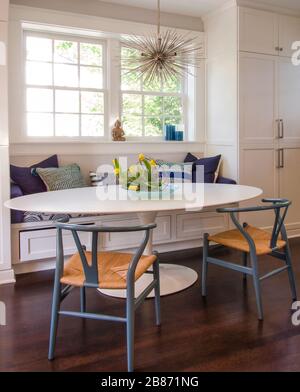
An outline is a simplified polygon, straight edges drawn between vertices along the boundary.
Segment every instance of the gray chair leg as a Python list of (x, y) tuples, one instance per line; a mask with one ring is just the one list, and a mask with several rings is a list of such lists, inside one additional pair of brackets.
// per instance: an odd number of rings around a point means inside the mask
[(60, 282), (55, 281), (53, 294), (52, 307), (51, 316), (50, 335), (49, 348), (48, 357), (49, 361), (54, 359), (54, 355), (56, 339), (58, 323), (59, 316), (60, 300), (61, 290), (61, 286)]
[(127, 321), (126, 325), (127, 329), (127, 360), (128, 372), (133, 372), (134, 368), (134, 316), (135, 318), (134, 309), (135, 298), (134, 295), (134, 282), (128, 282), (127, 290), (126, 309), (126, 315)]
[[(247, 267), (248, 255), (248, 253), (247, 252), (243, 252), (242, 255), (243, 266)], [(243, 279), (245, 283), (247, 280), (247, 274), (243, 274)]]
[(154, 289), (155, 293), (155, 308), (156, 320), (156, 324), (158, 327), (161, 323), (160, 301), (160, 280), (159, 267), (159, 263), (158, 258), (153, 265), (153, 270), (154, 278), (157, 282)]
[(259, 320), (263, 320), (263, 310), (261, 293), (260, 282), (258, 272), (257, 261), (257, 257), (254, 250), (251, 253), (251, 260), (253, 271), (253, 279), (254, 287), (256, 298), (258, 317)]
[(207, 296), (207, 269), (208, 265), (207, 261), (208, 253), (209, 242), (208, 240), (209, 234), (205, 233), (203, 239), (203, 252), (202, 271), (202, 296), (205, 297)]
[(84, 287), (80, 287), (80, 310), (82, 313), (86, 312), (86, 288)]
[(293, 302), (297, 301), (297, 293), (295, 280), (295, 276), (293, 271), (291, 255), (290, 249), (288, 244), (285, 249), (286, 261), (286, 263), (288, 267), (288, 273), (292, 297)]

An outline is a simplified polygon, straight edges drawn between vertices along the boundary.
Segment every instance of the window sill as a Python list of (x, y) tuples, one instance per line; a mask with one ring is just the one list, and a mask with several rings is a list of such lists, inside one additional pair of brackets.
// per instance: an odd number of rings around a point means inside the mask
[(80, 141), (70, 141), (69, 139), (68, 143), (59, 141), (45, 142), (38, 141), (32, 142), (30, 141), (14, 143), (10, 144), (10, 156), (51, 155), (51, 154), (66, 155), (103, 155), (120, 154), (127, 155), (140, 153), (140, 152), (156, 154), (165, 153), (183, 153), (190, 152), (199, 153), (204, 152), (204, 141), (167, 141), (161, 140), (155, 141), (145, 140), (141, 141), (131, 140), (122, 142), (106, 141), (105, 140), (92, 142)]

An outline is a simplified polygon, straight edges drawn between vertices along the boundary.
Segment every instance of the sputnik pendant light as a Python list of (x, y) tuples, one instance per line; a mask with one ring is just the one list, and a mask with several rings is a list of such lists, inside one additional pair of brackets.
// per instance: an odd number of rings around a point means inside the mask
[(192, 37), (188, 34), (183, 35), (179, 34), (174, 30), (169, 29), (161, 33), (161, 17), (160, 0), (157, 0), (158, 10), (157, 33), (151, 36), (130, 36), (122, 41), (122, 45), (127, 48), (132, 49), (134, 54), (122, 58), (123, 64), (132, 70), (128, 72), (135, 72), (142, 77), (145, 83), (150, 83), (154, 80), (167, 80), (171, 78), (177, 78), (186, 74), (192, 74), (191, 69), (198, 66), (201, 59), (203, 59), (202, 53), (204, 48), (196, 42), (197, 37)]

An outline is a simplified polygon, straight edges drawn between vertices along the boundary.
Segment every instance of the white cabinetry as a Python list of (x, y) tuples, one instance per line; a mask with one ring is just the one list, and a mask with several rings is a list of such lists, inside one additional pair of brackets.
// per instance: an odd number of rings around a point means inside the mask
[(278, 101), (279, 117), (282, 121), (281, 125), (281, 129), (278, 135), (282, 142), (300, 143), (300, 66), (296, 66), (292, 64), (291, 59), (287, 58), (282, 58), (278, 60), (278, 74), (277, 78), (278, 82)]
[(286, 148), (282, 150), (281, 164), (282, 166), (279, 170), (279, 195), (293, 201), (289, 211), (287, 218), (287, 228), (291, 236), (295, 235), (299, 235), (300, 231), (300, 191), (299, 193), (300, 185), (300, 147), (296, 148)]
[[(300, 41), (300, 18), (285, 16), (253, 10), (240, 9), (240, 34), (241, 38), (240, 47), (239, 84), (240, 122), (239, 126), (240, 144), (240, 183), (258, 186), (264, 189), (264, 197), (280, 197), (290, 199), (293, 203), (287, 218), (287, 227), (290, 235), (300, 235), (300, 177), (299, 173), (300, 161), (300, 67), (294, 66), (291, 60), (291, 48), (293, 41)], [(253, 223), (266, 227), (270, 227), (273, 217), (268, 213), (252, 215)], [(272, 53), (271, 31), (278, 31), (278, 39), (275, 46), (280, 47), (278, 51)], [(259, 33), (252, 35), (256, 21)], [(271, 20), (279, 28), (274, 30), (272, 26)], [(264, 32), (260, 30), (265, 20)], [(258, 38), (261, 34), (261, 43)]]
[(279, 47), (283, 49), (280, 52), (282, 56), (291, 57), (293, 53), (292, 44), (296, 41), (300, 41), (300, 18), (282, 15), (279, 18)]
[(0, 21), (7, 21), (8, 19), (9, 0), (1, 0), (0, 3)]
[(240, 93), (239, 97), (240, 101), (240, 134), (242, 143), (271, 142), (274, 140), (274, 128), (277, 115), (276, 76), (277, 61), (275, 57), (249, 53), (242, 53), (240, 56)]
[(279, 36), (279, 22), (278, 15), (270, 12), (265, 12), (253, 9), (244, 8), (240, 8), (240, 47), (239, 49), (243, 51), (261, 53), (273, 55), (278, 54), (279, 44), (278, 38)]
[(275, 13), (246, 8), (240, 8), (239, 13), (240, 30), (239, 35), (239, 50), (249, 52), (282, 56), (291, 57), (292, 53), (292, 44), (296, 41), (300, 41), (300, 18), (277, 14)]
[[(205, 20), (205, 25), (208, 45), (218, 41), (226, 43), (226, 51), (233, 59), (236, 53), (230, 52), (235, 41), (238, 45), (236, 49), (238, 56), (235, 77), (230, 72), (230, 80), (235, 79), (238, 86), (238, 96), (235, 103), (234, 88), (226, 92), (231, 99), (224, 99), (222, 87), (223, 83), (219, 83), (219, 93), (223, 98), (222, 108), (212, 100), (208, 101), (207, 117), (211, 112), (218, 123), (218, 134), (225, 135), (228, 121), (219, 121), (220, 115), (225, 111), (228, 118), (236, 118), (236, 133), (231, 134), (230, 139), (215, 143), (213, 152), (222, 154), (224, 159), (225, 175), (234, 176), (235, 152), (238, 156), (236, 166), (238, 183), (263, 188), (263, 197), (278, 197), (290, 199), (293, 203), (287, 218), (288, 235), (300, 235), (300, 66), (292, 65), (292, 43), (300, 40), (300, 18), (277, 13), (242, 7), (233, 7), (221, 10)], [(274, 217), (269, 213), (257, 213), (255, 214), (241, 214), (241, 220), (270, 229)], [(228, 56), (218, 56), (218, 68), (226, 69), (228, 62)], [(224, 22), (224, 18), (231, 22), (232, 28), (229, 34), (233, 42), (229, 43), (222, 37), (227, 36), (228, 24)], [(215, 129), (211, 126), (211, 121), (207, 121), (208, 141)], [(212, 91), (216, 82), (207, 78), (207, 90)], [(244, 204), (246, 205), (260, 203), (260, 199)], [(238, 15), (235, 25), (232, 15)], [(218, 25), (227, 26), (222, 29), (215, 29)], [(208, 65), (215, 59), (208, 57)], [(208, 46), (207, 54), (212, 51)], [(231, 148), (228, 154), (228, 143)], [(235, 36), (231, 37), (234, 30)], [(231, 141), (235, 136), (235, 142)]]

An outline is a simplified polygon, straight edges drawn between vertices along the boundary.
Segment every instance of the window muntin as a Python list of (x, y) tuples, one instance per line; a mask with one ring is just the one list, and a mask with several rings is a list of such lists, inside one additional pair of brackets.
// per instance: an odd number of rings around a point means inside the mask
[(185, 117), (184, 114), (184, 84), (182, 78), (171, 78), (166, 82), (156, 80), (147, 84), (139, 74), (125, 67), (126, 65), (123, 59), (134, 55), (134, 50), (123, 47), (121, 49), (121, 108), (123, 127), (127, 136), (132, 137), (142, 137), (155, 138), (163, 136), (163, 130), (165, 125), (170, 124), (176, 125), (184, 130)]
[(105, 132), (105, 70), (104, 63), (105, 50), (104, 43), (98, 40), (67, 36), (60, 36), (49, 34), (37, 34), (33, 32), (25, 32), (26, 62), (25, 66), (26, 102), (26, 132), (28, 137), (104, 137)]

